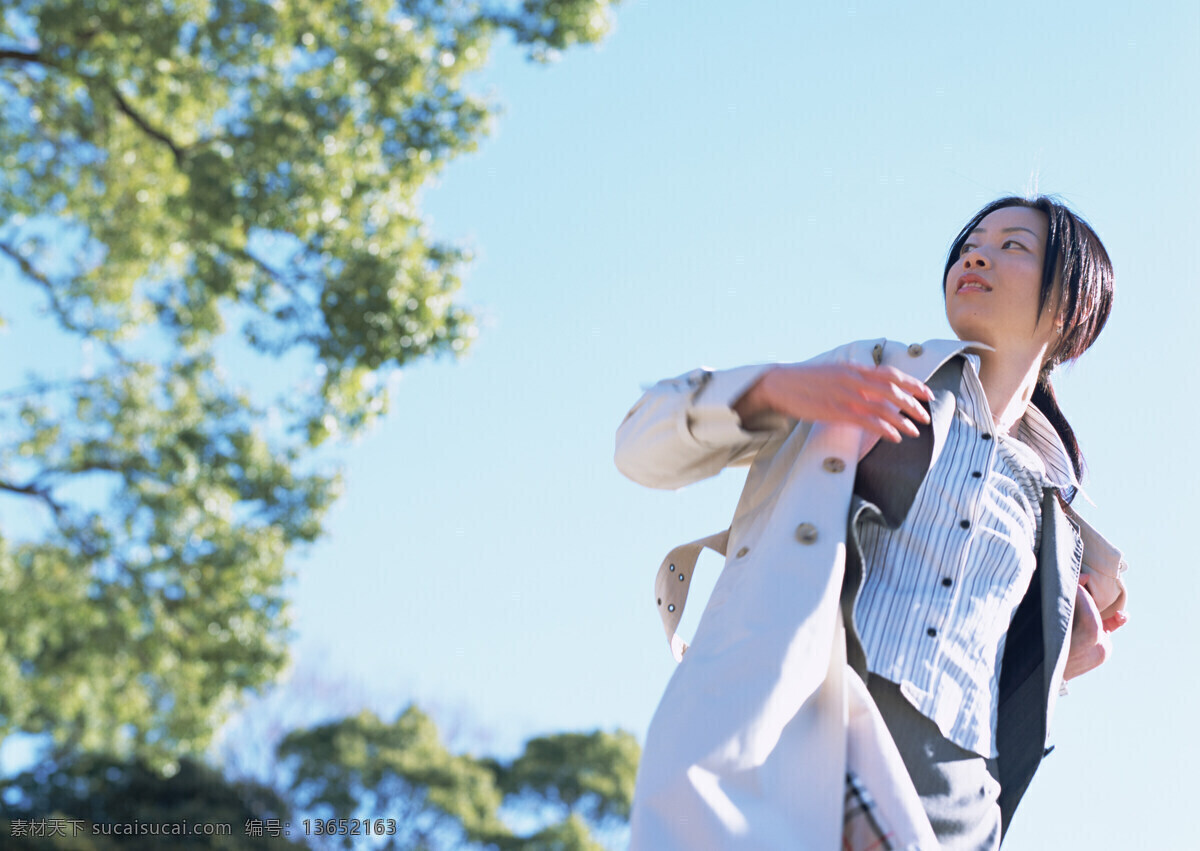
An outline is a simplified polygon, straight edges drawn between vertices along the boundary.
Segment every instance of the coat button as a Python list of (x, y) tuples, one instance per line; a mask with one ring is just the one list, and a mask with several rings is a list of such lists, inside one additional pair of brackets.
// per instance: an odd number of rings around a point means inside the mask
[(884, 348), (882, 344), (876, 344), (872, 350), (872, 354), (873, 360), (876, 366), (881, 365), (883, 358)]
[(913, 357), (919, 357), (923, 352), (923, 347), (917, 343), (912, 343), (908, 348), (908, 354)]
[(795, 535), (798, 541), (803, 544), (811, 544), (815, 542), (817, 538), (817, 529), (812, 523), (802, 523), (796, 528)]
[(839, 473), (845, 470), (845, 462), (839, 458), (830, 456), (825, 459), (824, 458), (823, 467), (827, 472), (834, 473)]
[(674, 604), (669, 604), (668, 607), (668, 611), (673, 613), (675, 611), (675, 607)]
[(738, 558), (744, 557), (749, 551), (748, 547), (743, 546), (737, 551), (736, 556)]

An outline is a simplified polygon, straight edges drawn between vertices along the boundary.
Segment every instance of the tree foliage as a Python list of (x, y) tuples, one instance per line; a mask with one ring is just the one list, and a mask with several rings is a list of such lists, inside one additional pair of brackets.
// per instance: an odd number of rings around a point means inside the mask
[[(275, 789), (247, 779), (234, 780), (187, 757), (170, 773), (139, 760), (78, 753), (49, 759), (0, 785), (0, 832), (5, 846), (31, 851), (190, 848), (230, 851), (345, 848), (416, 851), (471, 849), (502, 851), (604, 851), (599, 837), (612, 839), (627, 823), (639, 750), (628, 733), (555, 734), (530, 740), (522, 753), (510, 761), (452, 753), (446, 748), (431, 718), (411, 705), (389, 724), (369, 712), (293, 731), (278, 744), (276, 754), (286, 780)], [(229, 825), (228, 832), (218, 835), (167, 833), (188, 825)], [(157, 825), (157, 833), (125, 833), (143, 826)]]
[[(574, 43), (597, 41), (610, 25), (610, 0), (523, 0), (518, 5), (464, 0), (14, 0), (0, 17), (0, 281), (34, 293), (44, 312), (39, 369), (0, 392), (0, 495), (39, 505), (45, 522), (34, 529), (0, 528), (0, 731), (53, 732), (63, 746), (138, 753), (157, 763), (204, 746), (213, 717), (235, 694), (271, 680), (286, 661), (285, 555), (321, 533), (323, 515), (338, 493), (337, 477), (314, 466), (311, 454), (324, 440), (356, 434), (388, 407), (388, 373), (421, 358), (462, 352), (475, 332), (470, 310), (455, 299), (467, 254), (431, 236), (419, 210), (419, 192), (455, 155), (472, 150), (487, 128), (493, 107), (468, 89), (496, 37), (505, 33), (541, 61)], [(269, 394), (226, 369), (254, 357), (279, 359)], [(14, 327), (36, 321), (4, 301), (0, 320)], [(63, 350), (83, 352), (83, 368), (64, 368)]]
[(579, 816), (592, 823), (623, 822), (629, 819), (637, 763), (640, 750), (632, 736), (625, 734), (612, 735), (597, 731), (588, 734), (564, 733), (529, 739), (522, 754), (509, 765), (495, 764), (492, 769), (505, 795), (526, 796), (557, 806), (564, 817)]
[[(321, 818), (394, 819), (398, 831), (386, 847), (433, 851), (454, 848), (495, 848), (504, 851), (600, 851), (593, 829), (618, 828), (628, 821), (639, 754), (637, 743), (629, 733), (566, 733), (530, 739), (520, 755), (509, 761), (452, 754), (443, 745), (433, 721), (417, 707), (409, 706), (389, 725), (370, 712), (291, 733), (279, 744), (278, 755), (291, 772), (290, 796), (297, 808)], [(537, 815), (542, 827), (531, 832), (514, 831), (500, 818), (505, 807)], [(356, 847), (350, 840), (333, 839), (329, 847)]]
[[(289, 816), (288, 803), (269, 789), (247, 782), (231, 783), (215, 770), (189, 758), (181, 759), (175, 772), (168, 776), (140, 760), (120, 760), (93, 754), (75, 754), (64, 758), (49, 760), (5, 783), (0, 811), (6, 824), (0, 825), (5, 848), (38, 851), (69, 848), (73, 851), (160, 851), (165, 848), (210, 849), (214, 851), (286, 851), (307, 847), (283, 835), (282, 825)], [(281, 826), (277, 834), (248, 835), (247, 826), (273, 820)], [(214, 833), (216, 826), (227, 826), (226, 832)]]

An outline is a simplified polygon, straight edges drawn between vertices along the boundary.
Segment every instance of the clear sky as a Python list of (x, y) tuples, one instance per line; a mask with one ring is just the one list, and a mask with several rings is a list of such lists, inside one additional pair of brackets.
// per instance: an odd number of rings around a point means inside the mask
[[(1018, 812), (1006, 848), (1178, 848), (1179, 827), (1200, 793), (1191, 712), (1200, 692), (1188, 667), (1200, 582), (1181, 532), (1200, 506), (1183, 452), (1197, 407), (1195, 369), (1200, 172), (1200, 8), (1194, 1), (1125, 3), (627, 2), (617, 9), (617, 29), (600, 48), (568, 52), (556, 66), (541, 68), (502, 48), (480, 82), (506, 108), (479, 151), (453, 164), (424, 201), (436, 234), (477, 250), (463, 295), (486, 317), (468, 358), (413, 367), (398, 384), (391, 413), (372, 434), (344, 453), (347, 493), (332, 513), (329, 536), (294, 565), (296, 680), (322, 682), (393, 712), (412, 699), (503, 753), (537, 732), (622, 727), (642, 737), (673, 665), (652, 598), (655, 569), (669, 547), (727, 526), (745, 474), (733, 471), (678, 492), (652, 492), (623, 479), (612, 464), (614, 430), (645, 384), (697, 367), (802, 360), (848, 340), (886, 336), (907, 342), (951, 335), (942, 310), (939, 276), (951, 238), (978, 206), (1004, 193), (1056, 192), (1094, 224), (1117, 266), (1115, 311), (1100, 341), (1055, 383), (1089, 464), (1083, 514), (1128, 555), (1129, 622), (1116, 636), (1113, 660), (1074, 684), (1055, 715), (1055, 744)], [(694, 625), (721, 561), (703, 560), (684, 633)]]

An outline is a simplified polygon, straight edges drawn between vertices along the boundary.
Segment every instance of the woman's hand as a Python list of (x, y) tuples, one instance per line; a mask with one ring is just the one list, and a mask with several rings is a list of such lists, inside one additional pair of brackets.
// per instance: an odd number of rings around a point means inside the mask
[(893, 367), (867, 367), (851, 363), (801, 364), (775, 367), (767, 371), (733, 406), (744, 424), (749, 422), (757, 415), (770, 410), (798, 420), (837, 422), (853, 424), (894, 442), (900, 442), (903, 434), (916, 437), (920, 432), (910, 417), (923, 423), (930, 423), (929, 414), (917, 399), (932, 401), (933, 393), (924, 383)]
[(1118, 612), (1109, 618), (1101, 621), (1100, 613), (1090, 593), (1085, 588), (1091, 576), (1085, 573), (1080, 576), (1077, 591), (1069, 653), (1063, 676), (1064, 681), (1072, 679), (1097, 667), (1105, 662), (1112, 653), (1110, 633), (1127, 622), (1127, 618), (1123, 612)]

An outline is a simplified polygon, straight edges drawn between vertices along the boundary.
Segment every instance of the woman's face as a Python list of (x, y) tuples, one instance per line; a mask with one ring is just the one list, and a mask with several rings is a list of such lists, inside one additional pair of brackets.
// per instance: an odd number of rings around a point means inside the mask
[(999, 209), (986, 216), (964, 242), (959, 258), (951, 267), (944, 283), (947, 315), (951, 327), (959, 339), (983, 342), (1002, 352), (1036, 353), (1052, 343), (1056, 334), (1058, 294), (1054, 292), (1039, 317), (1038, 306), (1048, 222), (1046, 214), (1037, 209), (1015, 206)]

